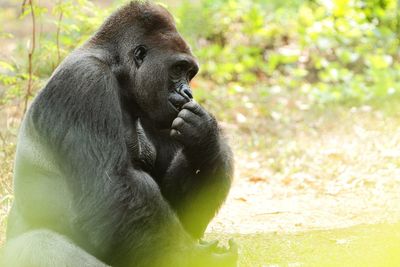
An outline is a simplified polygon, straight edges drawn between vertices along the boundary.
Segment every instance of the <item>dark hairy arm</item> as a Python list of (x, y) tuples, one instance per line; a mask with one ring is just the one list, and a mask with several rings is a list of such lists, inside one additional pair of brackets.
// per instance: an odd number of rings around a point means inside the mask
[(177, 213), (186, 230), (195, 238), (200, 238), (203, 234), (208, 224), (215, 214), (225, 199), (228, 193), (231, 184), (233, 172), (233, 158), (232, 153), (221, 132), (214, 117), (195, 102), (191, 101), (183, 106), (177, 117), (172, 124), (171, 136), (183, 145), (182, 149), (178, 151), (166, 173), (163, 182), (162, 191)]

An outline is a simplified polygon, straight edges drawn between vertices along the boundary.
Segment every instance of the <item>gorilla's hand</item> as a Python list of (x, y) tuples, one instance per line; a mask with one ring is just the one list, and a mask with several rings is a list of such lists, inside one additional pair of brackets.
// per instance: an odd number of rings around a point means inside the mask
[(211, 149), (212, 150), (216, 149), (218, 144), (218, 126), (214, 117), (195, 101), (190, 101), (182, 106), (181, 110), (172, 124), (170, 135), (184, 145), (185, 149), (199, 153), (206, 149), (209, 154)]
[(238, 249), (237, 245), (233, 240), (229, 240), (229, 247), (227, 248), (222, 247), (218, 247), (218, 242), (213, 242), (205, 244), (200, 244), (201, 248), (199, 249), (203, 251), (199, 256), (200, 257), (196, 259), (194, 264), (189, 266), (198, 267), (208, 266), (217, 267), (236, 267), (237, 265), (238, 253)]

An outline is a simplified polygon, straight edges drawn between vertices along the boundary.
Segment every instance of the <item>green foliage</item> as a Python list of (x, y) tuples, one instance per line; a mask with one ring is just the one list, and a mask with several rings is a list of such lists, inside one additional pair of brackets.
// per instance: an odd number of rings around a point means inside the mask
[[(176, 16), (179, 29), (192, 45), (193, 49), (201, 64), (201, 71), (196, 88), (196, 94), (202, 101), (206, 101), (204, 96), (212, 95), (217, 104), (222, 100), (234, 102), (225, 105), (235, 107), (239, 100), (250, 105), (261, 101), (274, 92), (284, 91), (302, 96), (313, 103), (352, 101), (363, 102), (378, 98), (392, 97), (400, 93), (400, 54), (399, 49), (400, 19), (396, 0), (362, 0), (306, 1), (294, 0), (288, 1), (202, 0), (194, 1), (184, 0), (173, 12)], [(35, 0), (34, 10), (36, 18), (36, 48), (33, 57), (33, 71), (32, 75), (35, 90), (41, 87), (64, 57), (73, 49), (84, 42), (97, 28), (114, 7), (106, 9), (88, 0), (61, 0), (46, 6)], [(0, 59), (0, 91), (2, 103), (23, 97), (29, 75), (27, 54), (31, 45), (21, 42), (11, 60)], [(31, 10), (27, 5), (19, 22), (30, 20)], [(0, 30), (0, 38), (13, 38), (10, 34)], [(219, 93), (209, 89), (215, 86), (219, 88)], [(125, 1), (113, 1), (119, 5)], [(203, 81), (210, 81), (206, 85)], [(260, 106), (261, 113), (264, 109)]]
[[(35, 49), (32, 58), (33, 72), (32, 70), (33, 88), (36, 92), (42, 86), (65, 56), (75, 48), (83, 43), (98, 27), (103, 21), (106, 16), (110, 13), (110, 9), (101, 8), (90, 0), (64, 0), (62, 1), (53, 2), (50, 7), (42, 5), (38, 1), (34, 1), (33, 10), (35, 21)], [(27, 86), (27, 81), (29, 77), (28, 66), (28, 53), (32, 46), (32, 36), (28, 35), (28, 44), (17, 43), (17, 48), (12, 61), (7, 61), (0, 59), (0, 104), (4, 104), (12, 100), (19, 100), (24, 97)], [(28, 27), (32, 29), (31, 15), (32, 17), (32, 11), (29, 5), (26, 5), (22, 13), (18, 22), (24, 25), (29, 21)], [(0, 38), (12, 38), (10, 34), (0, 30)], [(29, 33), (33, 30), (29, 28)]]
[(395, 0), (375, 1), (348, 0), (297, 2), (291, 4), (265, 3), (261, 1), (222, 0), (214, 1), (202, 0), (196, 5), (184, 3), (178, 12), (181, 30), (191, 41), (202, 64), (202, 76), (219, 84), (237, 83), (253, 90), (253, 85), (261, 83), (270, 87), (275, 86), (282, 87), (286, 90), (303, 94), (310, 100), (321, 103), (352, 100), (362, 102), (378, 97), (386, 97), (399, 94), (400, 88), (399, 50), (398, 11)]

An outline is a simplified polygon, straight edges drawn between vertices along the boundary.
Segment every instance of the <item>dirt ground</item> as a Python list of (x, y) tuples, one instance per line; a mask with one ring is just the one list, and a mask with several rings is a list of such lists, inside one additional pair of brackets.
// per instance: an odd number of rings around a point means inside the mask
[[(310, 230), (344, 228), (359, 224), (394, 223), (400, 221), (400, 118), (397, 114), (386, 116), (380, 111), (358, 109), (352, 112), (344, 112), (329, 116), (323, 114), (309, 121), (298, 122), (296, 127), (284, 134), (280, 131), (276, 139), (270, 139), (270, 132), (257, 133), (257, 138), (266, 140), (254, 148), (247, 144), (255, 141), (251, 139), (252, 134), (244, 134), (231, 126), (229, 138), (235, 153), (235, 178), (231, 192), (224, 206), (209, 227), (207, 232), (246, 234), (274, 232), (297, 232)], [(1, 174), (0, 217), (0, 244), (4, 241), (5, 217), (10, 207), (12, 188), (11, 182), (14, 146), (12, 138), (3, 143), (0, 153)], [(1, 129), (19, 123), (11, 109), (1, 120)]]
[[(235, 154), (235, 178), (231, 192), (225, 204), (209, 227), (207, 232), (246, 234), (276, 232), (295, 232), (322, 229), (344, 228), (360, 224), (393, 223), (400, 221), (400, 116), (395, 112), (388, 115), (384, 112), (365, 106), (365, 107), (322, 112), (309, 118), (303, 114), (302, 119), (293, 120), (292, 127), (286, 131), (278, 130), (274, 138), (271, 138), (271, 131), (266, 129), (264, 134), (255, 126), (255, 132), (243, 134), (240, 123), (230, 125), (224, 124)], [(4, 240), (5, 218), (11, 203), (11, 181), (14, 144), (9, 139), (8, 147), (0, 153), (2, 168), (2, 186), (0, 223), (1, 227), (0, 243)], [(2, 114), (1, 123), (4, 127), (17, 124), (15, 113)], [(277, 129), (281, 122), (271, 125), (271, 129)]]
[[(289, 232), (322, 229), (343, 228), (360, 224), (370, 224), (400, 221), (400, 117), (395, 113), (388, 116), (382, 111), (374, 111), (369, 105), (360, 108), (317, 117), (309, 122), (302, 121), (295, 130), (286, 135), (279, 136), (279, 140), (269, 148), (267, 141), (265, 146), (253, 151), (244, 151), (239, 149), (241, 141), (233, 142), (236, 154), (236, 172), (234, 184), (228, 199), (215, 220), (208, 228), (209, 232), (241, 233), (246, 234), (260, 232)], [(230, 136), (231, 140), (240, 137), (243, 142), (251, 142), (242, 136)]]

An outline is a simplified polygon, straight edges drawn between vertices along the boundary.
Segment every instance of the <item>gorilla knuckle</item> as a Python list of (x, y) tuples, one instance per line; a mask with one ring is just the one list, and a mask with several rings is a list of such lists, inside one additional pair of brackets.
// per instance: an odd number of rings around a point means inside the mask
[(176, 138), (180, 138), (181, 136), (181, 134), (178, 130), (172, 129), (170, 133), (170, 136)]
[(194, 101), (190, 101), (186, 103), (183, 107), (184, 108), (186, 108), (192, 110), (197, 109), (195, 108), (199, 105)]
[(178, 117), (173, 121), (172, 128), (182, 127), (184, 124), (185, 123), (184, 119), (180, 118), (182, 117)]
[(182, 109), (178, 115), (180, 118), (187, 119), (191, 119), (189, 118), (193, 117), (194, 114), (188, 110), (186, 109)]

